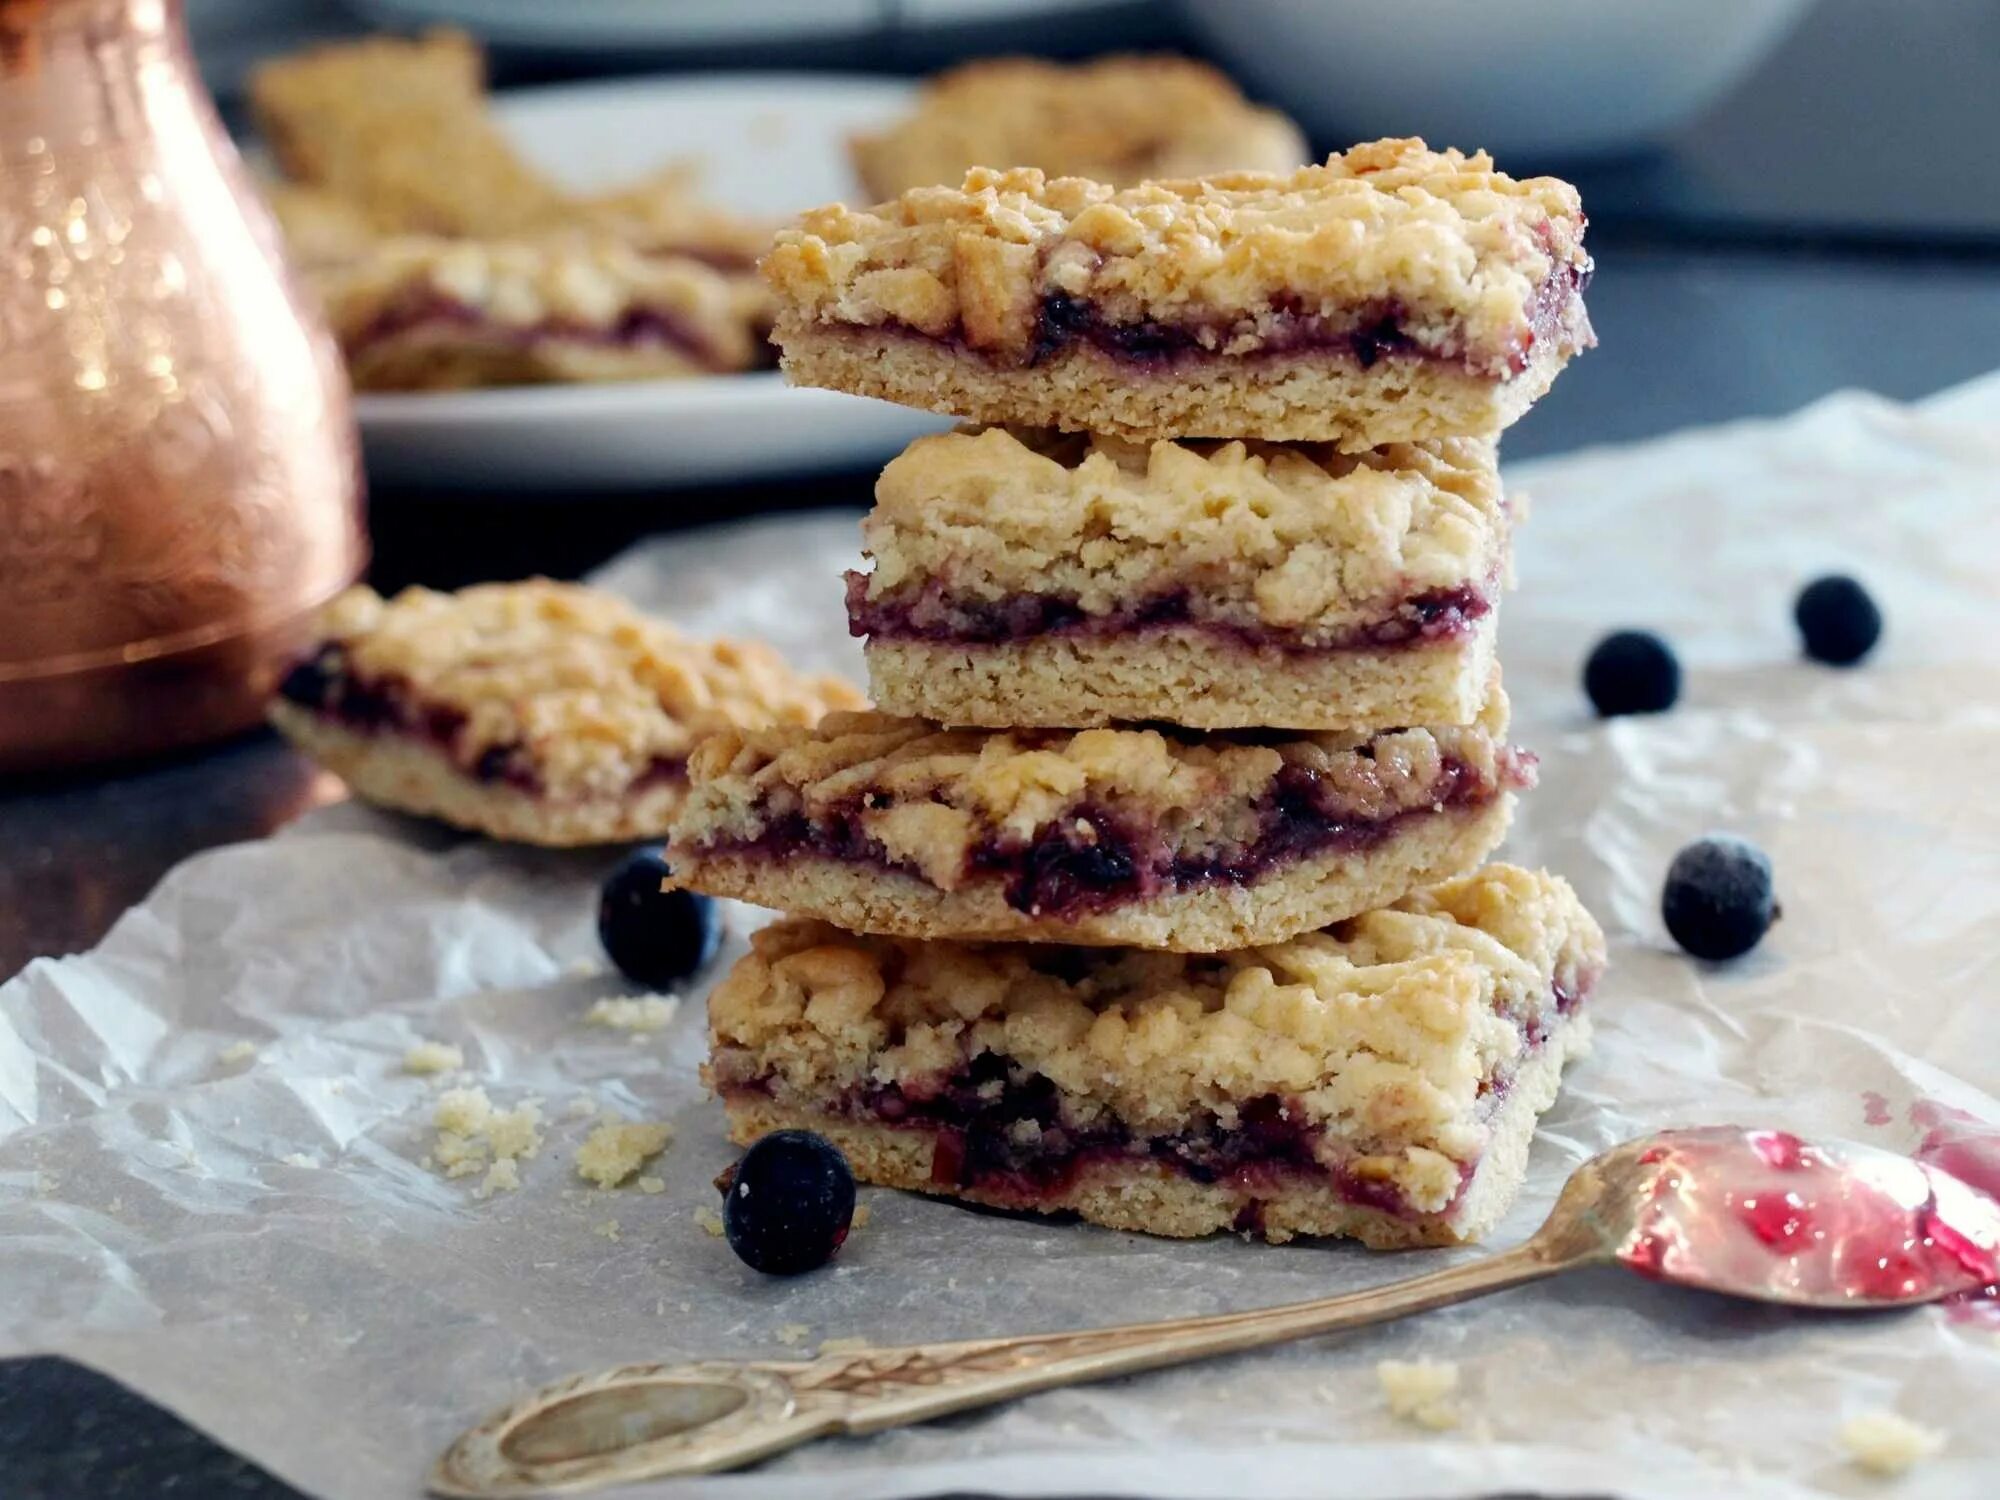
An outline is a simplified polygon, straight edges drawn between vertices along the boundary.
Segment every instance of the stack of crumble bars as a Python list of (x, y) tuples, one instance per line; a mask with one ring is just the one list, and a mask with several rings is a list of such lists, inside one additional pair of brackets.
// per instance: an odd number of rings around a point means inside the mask
[(1582, 1005), (1603, 963), (1602, 934), (1560, 878), (1483, 860), (1500, 841), (1535, 762), (1512, 744), (1493, 643), (1519, 503), (1502, 494), (1495, 439), (1586, 345), (1584, 219), (1569, 185), (1501, 176), (1487, 159), (1385, 140), (1288, 175), (1239, 174), (1126, 188), (989, 170), (861, 212), (829, 206), (780, 236), (765, 264), (791, 378), (991, 423), (918, 440), (885, 469), (864, 531), (873, 571), (849, 577), (851, 627), (864, 636), (877, 712), (833, 714), (816, 727), (717, 734), (697, 747), (670, 857), (686, 886), (787, 911), (711, 996), (711, 1079), (740, 1142), (779, 1127), (812, 1127), (841, 1144), (863, 1180), (1162, 1234), (1352, 1235), (1378, 1247), (1472, 1240), (1498, 1220), (1520, 1187), (1533, 1125), (1588, 1036)]

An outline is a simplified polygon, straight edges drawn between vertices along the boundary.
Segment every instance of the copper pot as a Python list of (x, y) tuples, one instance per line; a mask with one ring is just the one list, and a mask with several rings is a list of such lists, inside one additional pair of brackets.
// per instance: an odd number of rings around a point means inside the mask
[(364, 555), (357, 439), (338, 353), (281, 264), (277, 236), (193, 68), (179, 0), (0, 0), (0, 773), (135, 756), (218, 738), (255, 722), (282, 663), (302, 645), (312, 611), (360, 573)]

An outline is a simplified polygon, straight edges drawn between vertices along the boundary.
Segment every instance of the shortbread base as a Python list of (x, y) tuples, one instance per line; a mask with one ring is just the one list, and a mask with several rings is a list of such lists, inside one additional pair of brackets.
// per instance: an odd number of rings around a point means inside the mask
[(1444, 1212), (1398, 1214), (1345, 1200), (1334, 1183), (1293, 1174), (1268, 1182), (1238, 1180), (1198, 1181), (1151, 1162), (1092, 1161), (1080, 1168), (1073, 1181), (1058, 1191), (1028, 1196), (934, 1181), (932, 1165), (937, 1133), (921, 1126), (879, 1124), (799, 1105), (780, 1104), (767, 1095), (748, 1091), (725, 1096), (730, 1138), (742, 1146), (776, 1129), (799, 1128), (817, 1131), (842, 1149), (860, 1181), (1005, 1209), (1074, 1214), (1095, 1225), (1171, 1238), (1197, 1238), (1251, 1224), (1248, 1231), (1276, 1244), (1301, 1236), (1353, 1238), (1376, 1250), (1470, 1243), (1483, 1238), (1508, 1213), (1523, 1183), (1537, 1119), (1556, 1099), (1564, 1066), (1588, 1048), (1590, 1021), (1579, 1015), (1560, 1025), (1517, 1071), (1491, 1120), (1488, 1144), (1464, 1189)]
[(1092, 910), (1038, 918), (1008, 905), (1002, 879), (974, 879), (949, 892), (899, 869), (836, 860), (813, 852), (743, 853), (674, 846), (670, 854), (678, 884), (709, 894), (824, 920), (850, 932), (904, 937), (1048, 942), (1090, 946), (1131, 946), (1173, 952), (1217, 952), (1278, 942), (1399, 900), (1411, 891), (1470, 871), (1502, 841), (1511, 818), (1513, 796), (1503, 792), (1475, 805), (1408, 814), (1375, 846), (1303, 858), (1242, 884), (1220, 880)]
[(1094, 727), (1121, 722), (1161, 722), (1199, 729), (1272, 728), (1369, 732), (1419, 724), (1460, 725), (1475, 722), (1488, 694), (1497, 632), (1497, 611), (1490, 611), (1458, 640), (1397, 647), (1300, 652), (1239, 645), (1204, 630), (1175, 627), (1117, 636), (1072, 632), (991, 645), (924, 640), (873, 640), (866, 649), (872, 696), (880, 710), (966, 727)]
[(360, 734), (278, 699), (269, 709), (270, 721), (300, 750), (342, 779), (357, 797), (379, 806), (434, 819), (460, 829), (505, 841), (552, 847), (578, 847), (663, 838), (686, 794), (683, 781), (658, 780), (625, 797), (597, 800), (552, 799), (501, 783), (483, 783), (469, 776), (437, 748), (405, 736)]
[(1244, 357), (1180, 355), (1153, 366), (1104, 354), (1090, 345), (1072, 345), (1025, 368), (996, 363), (957, 344), (893, 330), (808, 323), (782, 315), (773, 334), (791, 383), (843, 391), (984, 423), (1098, 432), (1139, 440), (1191, 438), (1325, 441), (1351, 452), (1392, 443), (1495, 433), (1516, 421), (1549, 387), (1569, 356), (1558, 338), (1541, 340), (1523, 372), (1501, 381), (1444, 361), (1388, 356), (1365, 368), (1343, 354), (1306, 352)]

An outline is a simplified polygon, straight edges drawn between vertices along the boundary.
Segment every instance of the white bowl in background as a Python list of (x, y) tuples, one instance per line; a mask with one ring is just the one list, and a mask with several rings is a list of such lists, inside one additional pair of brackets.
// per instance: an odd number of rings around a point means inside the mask
[(1745, 77), (1799, 21), (1813, 0), (1320, 0), (1182, 0), (1186, 12), (1217, 53), (1256, 93), (1294, 115), (1316, 139), (1339, 142), (1419, 134), (1435, 146), (1487, 147), (1502, 160), (1612, 155), (1652, 143), (1694, 117)]

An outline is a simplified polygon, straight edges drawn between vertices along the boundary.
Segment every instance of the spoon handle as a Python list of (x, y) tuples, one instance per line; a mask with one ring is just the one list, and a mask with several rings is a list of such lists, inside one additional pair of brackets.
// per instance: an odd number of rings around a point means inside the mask
[(465, 1433), (443, 1457), (432, 1480), (433, 1493), (486, 1500), (735, 1468), (825, 1434), (873, 1432), (1040, 1392), (1376, 1323), (1469, 1299), (1552, 1275), (1575, 1262), (1533, 1239), (1512, 1251), (1376, 1288), (1276, 1308), (1066, 1333), (907, 1346), (866, 1346), (801, 1362), (731, 1362), (628, 1366), (548, 1387)]

